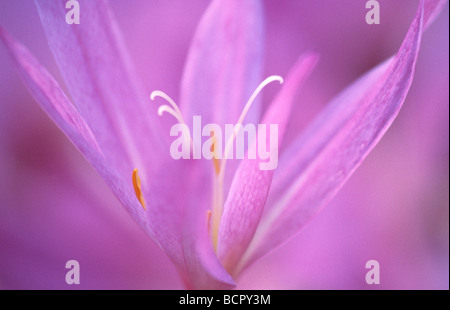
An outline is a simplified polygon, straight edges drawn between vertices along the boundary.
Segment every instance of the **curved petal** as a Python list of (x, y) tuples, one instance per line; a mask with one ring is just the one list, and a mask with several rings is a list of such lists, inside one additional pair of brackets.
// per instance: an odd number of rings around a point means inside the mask
[[(22, 45), (16, 42), (0, 28), (0, 34), (10, 51), (26, 84), (37, 101), (62, 130), (80, 150), (93, 167), (104, 179), (115, 195), (124, 206), (141, 228), (157, 242), (175, 264), (189, 287), (202, 288), (229, 288), (234, 286), (234, 282), (220, 264), (211, 248), (211, 243), (199, 242), (199, 240), (208, 240), (207, 230), (202, 231), (206, 226), (199, 226), (195, 220), (185, 221), (184, 216), (199, 218), (198, 214), (205, 214), (207, 203), (195, 201), (196, 197), (208, 196), (203, 194), (211, 190), (205, 189), (198, 181), (203, 180), (198, 174), (208, 170), (199, 168), (199, 161), (193, 161), (189, 163), (174, 160), (167, 154), (158, 154), (157, 162), (141, 176), (144, 195), (148, 203), (148, 212), (144, 210), (138, 201), (133, 190), (131, 175), (132, 169), (125, 178), (118, 172), (115, 165), (110, 162), (111, 158), (120, 159), (121, 145), (104, 150), (104, 146), (99, 146), (89, 126), (55, 80)], [(195, 191), (190, 187), (196, 184)], [(191, 208), (186, 208), (187, 205), (196, 206)], [(180, 176), (186, 177), (180, 182)], [(176, 188), (177, 195), (172, 194)], [(109, 154), (108, 159), (103, 154)], [(191, 200), (190, 204), (185, 200)]]
[(4, 43), (11, 55), (25, 84), (44, 110), (55, 122), (59, 127), (85, 156), (91, 162), (96, 162), (96, 158), (104, 157), (102, 152), (90, 128), (70, 101), (59, 85), (53, 78), (38, 62), (23, 45), (13, 39), (4, 29), (0, 27), (0, 37)]
[[(259, 0), (214, 0), (209, 6), (198, 27), (192, 42), (182, 80), (181, 91), (181, 107), (184, 115), (189, 119), (196, 115), (201, 115), (203, 124), (212, 123), (220, 125), (235, 124), (247, 100), (261, 81), (261, 74), (263, 43), (263, 34), (262, 8)], [(255, 104), (249, 112), (248, 119), (253, 122), (259, 121), (259, 105)]]
[[(268, 170), (261, 170), (260, 165), (264, 160), (246, 159), (242, 161), (234, 177), (230, 192), (225, 203), (223, 216), (221, 220), (219, 232), (218, 254), (219, 258), (229, 272), (233, 274), (234, 268), (250, 242), (258, 224), (263, 211), (275, 168)], [(266, 130), (273, 130), (270, 126), (274, 124), (278, 126), (278, 144), (274, 147), (280, 149), (292, 106), (293, 98), (295, 94), (309, 75), (317, 62), (318, 57), (312, 53), (300, 58), (289, 75), (284, 86), (262, 119), (262, 123), (267, 125)], [(257, 143), (264, 142), (272, 148), (272, 138), (267, 133), (264, 140)], [(258, 140), (262, 137), (258, 133)]]
[(287, 149), (283, 156), (270, 199), (271, 206), (264, 215), (240, 269), (250, 264), (263, 255), (277, 246), (295, 233), (332, 198), (381, 138), (395, 118), (403, 103), (412, 82), (423, 30), (424, 16), (432, 16), (436, 14), (428, 11), (437, 8), (428, 4), (434, 1), (424, 3), (423, 0), (397, 55), (374, 69), (351, 86), (333, 101), (294, 144)]
[[(127, 183), (120, 177), (114, 167), (104, 155), (103, 150), (98, 146), (97, 141), (89, 127), (55, 80), (21, 44), (17, 42), (0, 27), (0, 36), (10, 52), (17, 66), (22, 78), (32, 94), (40, 105), (59, 127), (69, 138), (94, 168), (103, 178), (110, 187), (113, 192), (126, 208), (139, 225), (144, 228), (148, 227), (146, 216), (143, 215), (142, 207), (139, 205), (132, 189), (131, 182)], [(116, 153), (111, 148), (109, 155), (114, 158)]]
[[(156, 111), (152, 111), (137, 80), (120, 36), (116, 22), (106, 2), (102, 0), (96, 1), (80, 0), (80, 23), (75, 25), (68, 25), (64, 17), (69, 12), (66, 8), (66, 1), (57, 1), (35, 0), (49, 44), (75, 104), (83, 117), (90, 126), (106, 156), (113, 150), (120, 153), (120, 157), (110, 159), (113, 165), (117, 167), (123, 177), (127, 177), (130, 172), (136, 167), (142, 169), (147, 168), (149, 162), (155, 162), (157, 158), (154, 151), (158, 149), (158, 141), (162, 137), (157, 135), (159, 122)], [(141, 141), (144, 135), (147, 143)]]

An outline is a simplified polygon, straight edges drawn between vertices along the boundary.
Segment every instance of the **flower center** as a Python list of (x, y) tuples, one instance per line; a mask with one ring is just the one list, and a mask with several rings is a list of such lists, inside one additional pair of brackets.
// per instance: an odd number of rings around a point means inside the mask
[[(237, 135), (242, 128), (242, 124), (251, 106), (262, 89), (270, 83), (276, 81), (283, 83), (283, 77), (273, 75), (265, 79), (255, 90), (247, 102), (233, 130), (232, 136), (228, 138), (223, 154), (218, 154), (217, 147), (217, 140), (215, 132), (211, 132), (212, 140), (212, 145), (211, 150), (213, 154), (212, 159), (215, 176), (213, 184), (213, 197), (212, 210), (207, 210), (207, 225), (211, 235), (211, 238), (214, 249), (217, 253), (218, 240), (220, 223), (222, 217), (224, 204), (224, 179), (226, 167), (226, 160), (232, 148), (235, 139)], [(158, 115), (161, 116), (165, 112), (171, 115), (181, 124), (187, 126), (183, 118), (181, 111), (175, 102), (168, 95), (161, 91), (153, 91), (149, 98), (153, 101), (157, 97), (161, 97), (170, 104), (161, 105), (158, 109)], [(133, 171), (133, 184), (135, 188), (136, 195), (141, 203), (144, 207), (142, 194), (140, 190), (140, 182), (137, 176), (137, 170)], [(190, 147), (191, 154), (194, 147), (192, 138), (189, 132), (189, 141), (185, 141)], [(135, 182), (136, 177), (139, 182)], [(139, 185), (136, 187), (135, 183)]]

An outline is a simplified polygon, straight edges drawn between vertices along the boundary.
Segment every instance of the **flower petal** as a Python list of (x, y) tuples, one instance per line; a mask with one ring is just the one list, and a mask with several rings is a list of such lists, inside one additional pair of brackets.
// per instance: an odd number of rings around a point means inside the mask
[[(112, 164), (117, 167), (124, 178), (136, 167), (143, 169), (147, 166), (146, 162), (154, 162), (157, 157), (155, 153), (155, 144), (159, 140), (154, 126), (160, 125), (156, 111), (150, 111), (150, 103), (146, 99), (136, 78), (120, 36), (116, 22), (106, 2), (102, 0), (96, 1), (80, 0), (80, 24), (67, 25), (65, 17), (68, 12), (65, 6), (66, 1), (57, 1), (35, 0), (49, 44), (72, 97), (74, 103), (92, 130), (106, 157), (112, 152), (121, 155), (115, 158), (110, 158)], [(147, 144), (141, 142), (141, 136), (145, 136)]]
[[(136, 198), (131, 185), (131, 170), (129, 176), (129, 182), (118, 175), (115, 169), (103, 155), (89, 127), (54, 79), (21, 44), (17, 42), (0, 27), (0, 36), (10, 51), (24, 81), (32, 94), (41, 106), (59, 127), (78, 148), (93, 167), (102, 177), (139, 226), (163, 248), (182, 273), (187, 273), (187, 268), (184, 256), (182, 232), (184, 198), (189, 194), (184, 192), (179, 195), (172, 195), (173, 185), (177, 180), (171, 177), (177, 175), (177, 172), (183, 174), (185, 168), (172, 164), (176, 161), (172, 160), (166, 166), (162, 166), (160, 170), (162, 177), (155, 176), (151, 181), (144, 180), (143, 186), (147, 197), (151, 197), (155, 200), (149, 204), (149, 213), (145, 212)], [(160, 193), (159, 199), (153, 198), (155, 192)]]
[[(263, 27), (261, 3), (257, 0), (214, 0), (209, 6), (200, 23), (192, 42), (182, 80), (181, 91), (181, 107), (184, 115), (190, 120), (195, 115), (201, 115), (203, 124), (212, 123), (220, 125), (236, 123), (247, 100), (261, 81), (261, 72), (263, 44)], [(259, 105), (255, 103), (248, 115), (249, 121), (256, 122), (259, 118)]]
[[(38, 62), (29, 52), (24, 46), (17, 42), (0, 27), (0, 37), (3, 41), (10, 52), (17, 66), (21, 76), (31, 93), (46, 112), (81, 152), (88, 161), (103, 178), (110, 187), (113, 192), (126, 208), (139, 225), (149, 232), (148, 225), (146, 217), (142, 215), (143, 211), (136, 198), (132, 189), (131, 182), (127, 183), (118, 173), (105, 156), (91, 130), (77, 110), (69, 100), (59, 85), (53, 78)], [(116, 157), (113, 153), (109, 157)]]
[(198, 165), (211, 164), (207, 161), (191, 160), (174, 160), (170, 158), (160, 166), (153, 175), (153, 179), (144, 181), (144, 195), (150, 199), (152, 205), (148, 207), (148, 216), (150, 236), (163, 248), (169, 257), (176, 266), (188, 289), (226, 289), (235, 286), (234, 281), (227, 273), (219, 262), (212, 248), (208, 232), (207, 210), (211, 202), (210, 176), (206, 169)]
[[(185, 209), (185, 214), (183, 218), (183, 249), (190, 283), (186, 283), (188, 288), (203, 289), (230, 289), (237, 285), (233, 279), (227, 272), (219, 261), (213, 249), (209, 233), (209, 217), (207, 212), (212, 200), (210, 188), (204, 188), (204, 184), (213, 184), (209, 174), (205, 175), (202, 169), (196, 169), (196, 172), (189, 174), (192, 178), (186, 181), (191, 184), (185, 187), (190, 191), (185, 197), (185, 204), (190, 207)], [(203, 161), (204, 163), (209, 165), (210, 163)]]
[[(141, 177), (144, 196), (148, 198), (148, 213), (143, 209), (136, 198), (132, 185), (130, 169), (125, 177), (116, 171), (116, 163), (111, 164), (110, 159), (123, 159), (123, 154), (114, 153), (122, 148), (119, 146), (108, 148), (108, 145), (98, 143), (90, 127), (53, 78), (23, 46), (1, 30), (1, 36), (10, 50), (25, 82), (33, 95), (48, 114), (80, 150), (105, 181), (141, 228), (149, 235), (164, 249), (183, 277), (189, 288), (230, 288), (235, 285), (232, 279), (222, 267), (215, 254), (209, 241), (206, 219), (202, 218), (210, 201), (204, 193), (211, 190), (201, 186), (198, 180), (203, 180), (198, 174), (208, 170), (198, 169), (199, 161), (192, 161), (188, 163), (173, 160), (168, 154), (158, 154), (159, 158)], [(108, 127), (113, 123), (106, 117), (101, 129), (100, 123), (93, 123), (97, 130), (96, 134), (114, 136), (114, 132), (108, 132)], [(81, 76), (94, 73), (93, 79), (98, 79), (98, 83), (103, 83), (104, 76), (98, 72), (85, 67), (86, 71), (81, 70)], [(103, 100), (98, 93), (87, 99), (95, 111)], [(63, 66), (75, 76), (70, 75), (69, 79), (78, 79), (76, 71), (63, 61)], [(54, 5), (42, 3), (43, 9), (57, 9)], [(84, 52), (90, 57), (92, 52), (88, 48)], [(180, 183), (180, 175), (189, 176)], [(184, 190), (177, 190), (177, 195), (172, 194), (178, 186)], [(198, 201), (197, 197), (203, 197), (206, 203)], [(47, 18), (49, 11), (42, 15)], [(121, 130), (125, 128), (121, 127), (112, 130)], [(184, 208), (191, 204), (193, 208)], [(79, 59), (81, 63), (87, 59)], [(103, 113), (100, 108), (97, 113)], [(192, 190), (192, 185), (197, 190)], [(82, 7), (87, 10), (87, 6)]]
[[(233, 269), (246, 249), (252, 238), (260, 219), (271, 183), (274, 170), (261, 170), (260, 163), (263, 161), (245, 158), (240, 164), (234, 177), (229, 194), (225, 203), (219, 231), (218, 254), (220, 260), (227, 270), (233, 274)], [(268, 129), (271, 124), (278, 124), (278, 150), (280, 148), (288, 121), (295, 93), (307, 78), (317, 62), (317, 55), (309, 54), (300, 58), (292, 70), (279, 94), (266, 112), (262, 120), (262, 124), (266, 124)], [(267, 134), (265, 142), (271, 143)]]
[(17, 67), (22, 78), (32, 94), (40, 104), (45, 111), (55, 122), (59, 127), (91, 162), (95, 158), (104, 156), (90, 128), (85, 122), (59, 85), (53, 78), (38, 62), (23, 45), (13, 39), (4, 29), (0, 27), (0, 37), (10, 53)]
[[(195, 226), (196, 222), (204, 219), (197, 214), (205, 215), (207, 205), (194, 199), (211, 189), (205, 189), (195, 180), (203, 180), (197, 175), (207, 169), (199, 169), (199, 161), (186, 162), (173, 160), (168, 152), (161, 154), (156, 153), (159, 157), (148, 170), (140, 170), (144, 195), (148, 203), (147, 211), (143, 209), (135, 195), (132, 184), (131, 169), (125, 177), (116, 170), (116, 165), (111, 163), (110, 158), (122, 158), (114, 152), (121, 147), (108, 148), (98, 143), (90, 127), (53, 78), (24, 47), (2, 31), (1, 35), (14, 58), (25, 82), (41, 106), (80, 150), (86, 158), (102, 177), (138, 225), (162, 247), (177, 268), (188, 286), (194, 288), (230, 288), (235, 285), (233, 281), (218, 261), (210, 243), (200, 242), (202, 240), (209, 240), (206, 221), (202, 221), (203, 226)], [(185, 216), (196, 220), (184, 221)], [(180, 182), (180, 175), (188, 176)], [(185, 208), (187, 204), (196, 207)], [(173, 195), (176, 188), (178, 195)], [(192, 190), (192, 185), (197, 190)], [(106, 127), (104, 133), (108, 132)]]
[(280, 162), (280, 166), (274, 178), (273, 189), (268, 200), (268, 207), (265, 211), (251, 244), (239, 268), (241, 270), (286, 240), (301, 229), (337, 192), (381, 138), (397, 115), (404, 101), (412, 81), (422, 35), (425, 16), (434, 16), (433, 11), (437, 6), (429, 6), (432, 2), (437, 5), (437, 1), (428, 1), (425, 6), (423, 1), (396, 56), (388, 60), (371, 71), (353, 84), (335, 99), (328, 106), (296, 141), (284, 152)]

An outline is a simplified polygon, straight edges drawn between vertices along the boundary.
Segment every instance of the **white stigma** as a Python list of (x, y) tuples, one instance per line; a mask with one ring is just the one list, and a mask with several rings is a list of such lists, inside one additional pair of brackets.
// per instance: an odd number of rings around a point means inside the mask
[(238, 121), (234, 127), (233, 134), (227, 142), (224, 152), (223, 160), (221, 161), (221, 165), (219, 170), (219, 174), (215, 183), (215, 191), (212, 215), (212, 241), (214, 249), (217, 252), (219, 233), (219, 227), (223, 213), (224, 201), (224, 180), (226, 164), (226, 160), (238, 132), (242, 128), (242, 124), (251, 106), (262, 89), (270, 83), (276, 81), (278, 81), (281, 85), (284, 81), (283, 78), (279, 76), (274, 75), (269, 77), (259, 84), (247, 102), (239, 117)]
[[(265, 86), (272, 82), (277, 81), (282, 85), (284, 81), (281, 76), (274, 75), (269, 77), (259, 84), (259, 85), (255, 90), (247, 102), (238, 120), (238, 121), (234, 127), (233, 135), (229, 139), (226, 145), (223, 158), (228, 158), (228, 154), (239, 130), (242, 126), (243, 121), (255, 99)], [(225, 168), (225, 159), (222, 162), (221, 173)]]
[(153, 102), (155, 99), (155, 97), (160, 97), (166, 100), (171, 106), (165, 105), (161, 105), (158, 109), (158, 115), (161, 116), (165, 112), (169, 113), (177, 119), (179, 123), (184, 124), (185, 124), (181, 111), (173, 99), (163, 92), (156, 90), (158, 91), (153, 91), (150, 96), (150, 98)]

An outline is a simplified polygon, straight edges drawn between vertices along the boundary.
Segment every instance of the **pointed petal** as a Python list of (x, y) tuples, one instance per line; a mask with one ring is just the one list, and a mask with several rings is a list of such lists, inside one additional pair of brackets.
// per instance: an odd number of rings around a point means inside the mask
[(95, 154), (95, 156), (103, 156), (95, 138), (90, 128), (85, 122), (59, 85), (47, 71), (36, 60), (23, 45), (13, 39), (4, 29), (0, 27), (0, 38), (4, 43), (13, 59), (23, 80), (30, 91), (45, 111), (80, 150), (85, 155)]
[(422, 2), (397, 55), (378, 66), (352, 85), (334, 100), (329, 105), (295, 143), (288, 148), (280, 161), (279, 169), (276, 174), (268, 205), (254, 238), (239, 268), (241, 270), (289, 238), (306, 224), (336, 193), (382, 137), (400, 110), (412, 81), (423, 30), (424, 16), (431, 16), (435, 14), (426, 10), (435, 9), (435, 6), (425, 6)]
[(120, 157), (112, 159), (112, 163), (122, 172), (123, 177), (137, 166), (143, 169), (145, 160), (139, 155), (144, 153), (148, 161), (155, 160), (154, 151), (150, 152), (149, 146), (153, 143), (142, 143), (139, 138), (144, 135), (147, 140), (155, 143), (158, 139), (152, 129), (159, 121), (155, 112), (150, 110), (150, 105), (146, 100), (133, 71), (118, 30), (116, 22), (106, 2), (102, 0), (96, 1), (80, 0), (80, 24), (70, 25), (66, 23), (65, 17), (68, 11), (65, 6), (67, 1), (57, 1), (35, 0), (49, 44), (69, 90), (74, 103), (92, 130), (106, 156), (111, 149), (121, 153)]
[[(116, 170), (116, 166), (107, 158), (119, 159), (121, 154), (114, 153), (122, 148), (119, 146), (105, 150), (98, 144), (90, 127), (53, 78), (24, 47), (0, 29), (0, 36), (10, 51), (28, 88), (41, 106), (80, 150), (89, 162), (102, 177), (122, 204), (142, 229), (157, 242), (175, 264), (189, 287), (196, 288), (230, 288), (235, 285), (232, 279), (222, 267), (213, 251), (210, 243), (205, 219), (201, 217), (210, 201), (203, 192), (209, 192), (196, 181), (203, 180), (198, 174), (207, 170), (198, 168), (200, 161), (192, 161), (189, 165), (181, 161), (176, 162), (167, 154), (158, 159), (158, 165), (153, 166), (150, 173), (142, 174), (142, 187), (148, 204), (147, 211), (142, 208), (135, 195), (132, 184), (132, 168), (125, 178)], [(204, 197), (202, 203), (197, 197)], [(188, 176), (181, 181), (180, 176)], [(186, 205), (195, 206), (191, 208), (185, 208)], [(104, 156), (104, 152), (108, 153), (108, 158)], [(192, 185), (197, 190), (190, 190)], [(177, 195), (172, 194), (176, 188)], [(212, 182), (202, 182), (207, 185)], [(182, 190), (177, 189), (178, 184)]]
[[(209, 6), (200, 23), (192, 42), (182, 80), (181, 97), (182, 110), (187, 119), (191, 119), (195, 115), (202, 115), (202, 123), (215, 123), (220, 125), (235, 124), (247, 100), (261, 81), (261, 72), (263, 44), (263, 24), (261, 3), (257, 0), (214, 0)], [(255, 104), (249, 112), (248, 120), (255, 123), (259, 118), (259, 105)]]
[[(24, 81), (32, 94), (41, 106), (59, 127), (78, 148), (93, 167), (100, 174), (116, 196), (139, 226), (158, 242), (163, 249), (167, 251), (172, 260), (178, 262), (177, 266), (182, 269), (186, 269), (182, 251), (181, 231), (177, 231), (177, 227), (182, 227), (182, 215), (178, 214), (171, 216), (166, 207), (175, 201), (165, 201), (174, 195), (163, 197), (158, 201), (152, 202), (150, 206), (156, 208), (149, 213), (156, 216), (148, 216), (136, 198), (131, 183), (131, 169), (128, 182), (120, 177), (115, 169), (104, 156), (97, 143), (89, 127), (79, 113), (66, 96), (61, 88), (53, 78), (21, 44), (17, 42), (0, 27), (0, 37), (10, 51)], [(151, 193), (158, 192), (163, 186), (167, 186), (167, 182), (159, 182), (153, 180), (149, 184), (143, 183), (148, 198), (152, 197)], [(176, 251), (171, 243), (172, 239), (176, 239)], [(109, 157), (113, 158), (117, 155), (111, 153), (114, 149), (110, 149)], [(183, 206), (184, 201), (176, 201), (177, 206)], [(164, 172), (166, 177), (169, 175), (166, 168)], [(172, 178), (166, 178), (170, 181), (175, 182)], [(162, 193), (170, 193), (169, 189)], [(165, 209), (157, 209), (162, 205)], [(163, 220), (158, 216), (164, 215)], [(180, 199), (184, 196), (176, 196)]]
[[(90, 128), (86, 123), (76, 108), (69, 100), (62, 89), (49, 73), (45, 70), (23, 45), (14, 40), (7, 32), (0, 27), (0, 37), (10, 52), (18, 68), (20, 75), (34, 97), (43, 109), (69, 138), (94, 168), (103, 178), (140, 226), (143, 227), (148, 226), (145, 219), (142, 215), (142, 208), (137, 201), (132, 190), (132, 186), (122, 180), (104, 155), (97, 142)], [(111, 148), (109, 155), (110, 158), (115, 158), (116, 155)]]
[[(261, 160), (248, 159), (244, 159), (240, 165), (234, 177), (232, 185), (224, 207), (224, 211), (219, 230), (218, 257), (230, 273), (233, 273), (233, 269), (243, 254), (252, 238), (260, 219), (271, 183), (275, 167), (271, 170), (261, 170), (260, 165)], [(295, 93), (307, 78), (317, 62), (317, 55), (309, 54), (300, 58), (292, 70), (279, 94), (265, 114), (262, 121), (269, 128), (270, 124), (278, 124), (278, 149), (280, 148), (288, 121)], [(267, 133), (265, 142), (270, 141)]]

